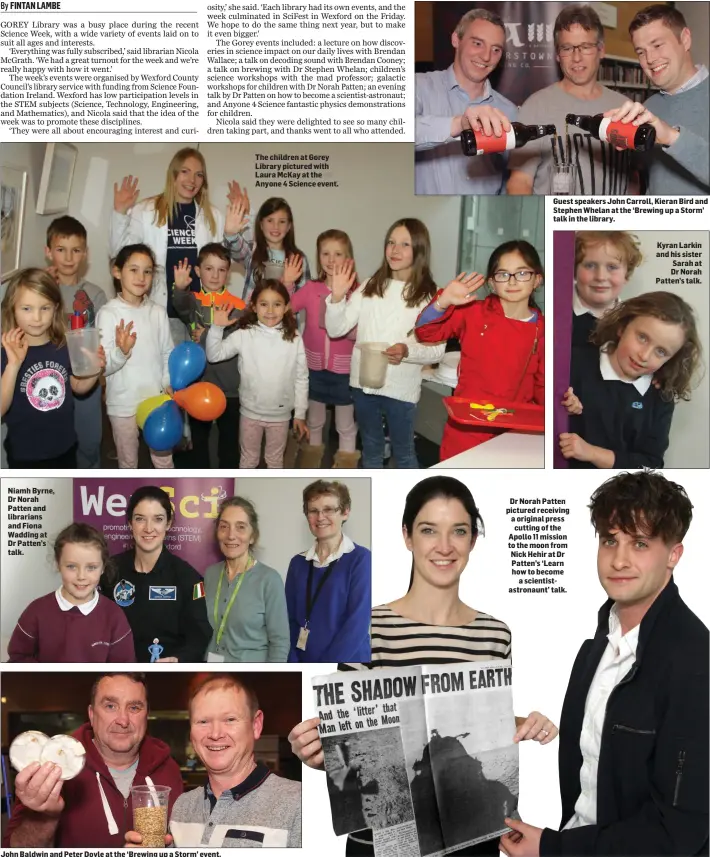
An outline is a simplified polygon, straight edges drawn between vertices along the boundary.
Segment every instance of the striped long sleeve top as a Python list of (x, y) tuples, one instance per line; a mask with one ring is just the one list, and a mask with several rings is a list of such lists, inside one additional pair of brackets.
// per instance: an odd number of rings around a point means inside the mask
[(483, 612), (478, 612), (474, 621), (462, 626), (438, 626), (428, 625), (399, 615), (387, 605), (380, 605), (372, 609), (371, 639), (372, 659), (369, 664), (340, 664), (338, 669), (345, 670), (408, 666), (423, 664), (438, 664), (499, 659), (511, 658), (511, 632), (506, 624)]

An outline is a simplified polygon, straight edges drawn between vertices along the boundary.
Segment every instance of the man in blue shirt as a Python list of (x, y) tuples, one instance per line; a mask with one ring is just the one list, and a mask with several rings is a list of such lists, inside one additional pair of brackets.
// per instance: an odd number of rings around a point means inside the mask
[(452, 44), (455, 50), (454, 63), (445, 70), (416, 74), (416, 101), (415, 190), (416, 194), (439, 194), (462, 195), (503, 193), (507, 162), (507, 153), (469, 157), (463, 154), (459, 138), (463, 129), (470, 127), (478, 134), (501, 136), (511, 130), (510, 122), (517, 118), (517, 106), (491, 88), (488, 78), (500, 62), (505, 50), (505, 27), (499, 15), (483, 9), (473, 9), (464, 15), (452, 35)]

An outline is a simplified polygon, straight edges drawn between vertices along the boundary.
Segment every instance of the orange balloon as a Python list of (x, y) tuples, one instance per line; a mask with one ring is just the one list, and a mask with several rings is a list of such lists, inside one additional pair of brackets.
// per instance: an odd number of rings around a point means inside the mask
[(213, 383), (207, 382), (197, 382), (174, 393), (173, 400), (191, 416), (197, 419), (209, 422), (216, 419), (223, 414), (226, 408), (226, 397), (223, 391)]

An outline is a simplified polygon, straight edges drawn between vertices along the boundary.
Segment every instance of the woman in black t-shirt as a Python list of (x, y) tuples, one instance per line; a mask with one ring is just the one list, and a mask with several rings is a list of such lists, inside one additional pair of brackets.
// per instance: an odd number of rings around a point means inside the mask
[(127, 518), (134, 540), (134, 548), (114, 557), (115, 579), (109, 586), (102, 578), (102, 593), (124, 609), (133, 633), (137, 662), (202, 662), (212, 632), (207, 617), (203, 578), (192, 566), (168, 550), (164, 543), (173, 518), (173, 512), (169, 496), (164, 490), (155, 486), (146, 485), (139, 488), (131, 495), (127, 507)]

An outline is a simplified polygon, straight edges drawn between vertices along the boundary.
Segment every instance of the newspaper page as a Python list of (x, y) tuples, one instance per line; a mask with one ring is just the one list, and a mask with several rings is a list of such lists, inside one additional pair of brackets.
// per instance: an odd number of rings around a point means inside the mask
[(477, 662), (475, 666), (413, 667), (399, 670), (385, 669), (372, 673), (347, 673), (312, 680), (318, 710), (335, 834), (372, 827), (376, 853), (386, 855), (442, 855), (501, 835), (506, 829), (502, 819), (515, 816), (518, 791), (518, 752), (512, 739), (515, 729), (512, 707), (512, 668), (509, 662)]

